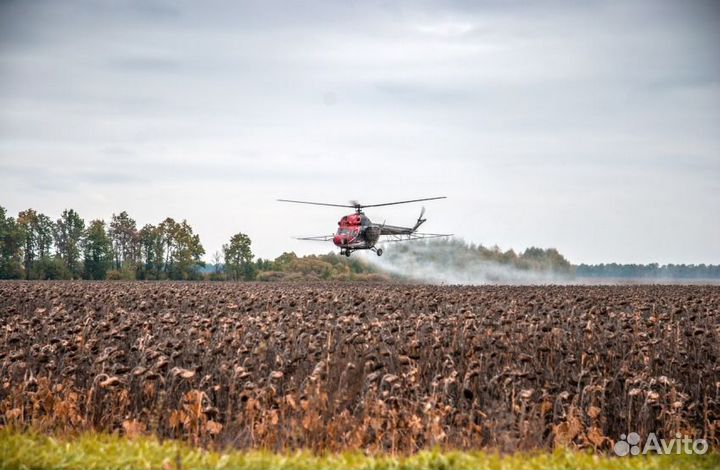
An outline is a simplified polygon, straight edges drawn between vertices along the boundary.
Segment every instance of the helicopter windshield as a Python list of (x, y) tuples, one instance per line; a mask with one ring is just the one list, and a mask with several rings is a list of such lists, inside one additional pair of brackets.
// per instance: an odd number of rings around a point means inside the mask
[(357, 230), (345, 228), (339, 228), (337, 232), (337, 235), (355, 235)]

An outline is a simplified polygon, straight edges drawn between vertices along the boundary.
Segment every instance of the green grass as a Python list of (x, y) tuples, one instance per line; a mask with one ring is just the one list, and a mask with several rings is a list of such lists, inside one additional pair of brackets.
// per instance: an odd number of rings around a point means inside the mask
[(704, 455), (677, 455), (615, 458), (568, 450), (557, 450), (553, 452), (503, 455), (481, 452), (457, 452), (425, 451), (409, 456), (366, 456), (360, 453), (345, 453), (320, 456), (305, 452), (278, 454), (262, 451), (239, 451), (217, 452), (197, 449), (175, 441), (160, 442), (150, 437), (131, 439), (110, 435), (87, 434), (77, 438), (66, 440), (30, 433), (21, 433), (0, 429), (0, 469), (254, 469), (505, 469), (623, 469), (627, 468), (642, 469), (720, 469), (720, 455), (716, 453)]

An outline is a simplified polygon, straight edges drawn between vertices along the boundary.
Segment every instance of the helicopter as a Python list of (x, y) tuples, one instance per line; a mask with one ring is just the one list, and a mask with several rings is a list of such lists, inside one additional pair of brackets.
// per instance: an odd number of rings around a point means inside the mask
[[(433, 238), (449, 237), (451, 234), (420, 233), (416, 231), (427, 219), (423, 218), (425, 211), (424, 206), (415, 224), (411, 227), (407, 227), (373, 223), (365, 214), (362, 209), (442, 199), (446, 196), (442, 196), (376, 204), (362, 204), (357, 201), (352, 201), (348, 204), (338, 204), (282, 199), (277, 200), (283, 202), (355, 209), (354, 213), (342, 217), (338, 222), (338, 229), (334, 234), (329, 235), (306, 237), (297, 237), (298, 240), (323, 241), (331, 241), (340, 248), (340, 254), (349, 257), (352, 252), (359, 250), (371, 250), (379, 256), (383, 255), (383, 249), (375, 245), (385, 242), (397, 242)], [(382, 235), (387, 238), (381, 240)]]

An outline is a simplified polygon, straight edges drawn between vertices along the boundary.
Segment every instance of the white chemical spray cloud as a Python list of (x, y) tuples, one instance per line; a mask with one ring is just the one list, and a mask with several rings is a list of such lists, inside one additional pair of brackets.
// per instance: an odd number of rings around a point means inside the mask
[(384, 244), (384, 253), (382, 257), (368, 256), (369, 262), (384, 271), (413, 280), (432, 283), (476, 285), (489, 284), (566, 284), (574, 282), (574, 274), (572, 265), (554, 249), (529, 248), (519, 255), (511, 250), (503, 252), (496, 247), (490, 248), (468, 244), (458, 239), (443, 240), (412, 241), (404, 243)]

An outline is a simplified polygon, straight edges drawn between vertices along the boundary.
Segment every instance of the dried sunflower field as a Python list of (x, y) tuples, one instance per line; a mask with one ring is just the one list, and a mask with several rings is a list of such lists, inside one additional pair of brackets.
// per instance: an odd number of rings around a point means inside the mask
[(676, 433), (704, 438), (716, 449), (720, 439), (720, 288), (704, 286), (512, 286), (463, 287), (418, 285), (198, 283), (82, 282), (0, 282), (0, 425), (65, 436), (87, 431), (178, 439), (193, 445), (286, 452), (296, 449), (333, 452), (358, 450), (370, 453), (411, 453), (428, 448), (521, 451), (570, 447), (607, 453), (619, 435), (631, 431), (673, 438)]

